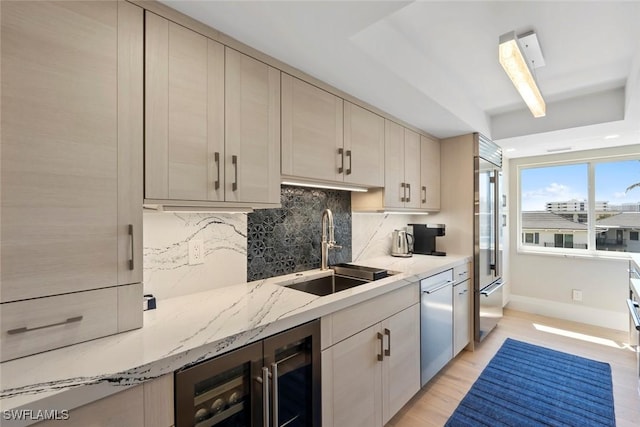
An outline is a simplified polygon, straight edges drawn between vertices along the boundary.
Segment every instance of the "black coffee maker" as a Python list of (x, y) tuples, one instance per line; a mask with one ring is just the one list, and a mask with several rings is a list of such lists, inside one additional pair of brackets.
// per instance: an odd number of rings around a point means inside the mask
[(447, 252), (436, 251), (436, 237), (445, 235), (445, 224), (407, 224), (413, 227), (413, 238), (414, 236), (413, 251), (414, 254), (421, 254), (437, 256), (445, 256)]

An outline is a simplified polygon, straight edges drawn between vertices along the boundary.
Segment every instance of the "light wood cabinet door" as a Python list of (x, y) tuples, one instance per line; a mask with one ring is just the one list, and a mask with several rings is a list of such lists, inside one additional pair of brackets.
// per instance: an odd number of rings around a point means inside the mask
[(235, 202), (279, 203), (280, 199), (280, 71), (248, 56), (229, 48), (225, 48), (225, 91), (226, 177), (225, 200)]
[(383, 187), (385, 179), (384, 174), (385, 161), (384, 157), (385, 151), (385, 123), (384, 118), (352, 103), (344, 100), (344, 182), (375, 187)]
[(421, 208), (432, 211), (440, 211), (440, 142), (432, 139), (425, 136), (421, 135), (421, 191), (420, 196), (421, 204)]
[(406, 128), (404, 130), (404, 177), (406, 185), (408, 185), (405, 206), (407, 208), (419, 209), (421, 207), (420, 190), (421, 177), (420, 172), (421, 146), (419, 134)]
[(208, 201), (224, 200), (224, 187), (221, 183), (224, 153), (224, 49), (222, 45), (184, 27), (169, 21), (150, 12), (146, 12), (146, 104), (145, 199), (158, 199)]
[(453, 326), (454, 340), (453, 353), (454, 357), (467, 346), (470, 340), (470, 316), (471, 280), (466, 280), (453, 286)]
[(406, 190), (405, 185), (405, 146), (404, 139), (405, 137), (404, 128), (398, 124), (389, 120), (385, 120), (385, 178), (384, 201), (384, 206), (392, 208), (401, 208), (405, 207)]
[(333, 427), (369, 427), (382, 425), (381, 364), (377, 357), (381, 351), (381, 341), (378, 337), (379, 331), (379, 323), (339, 343), (327, 350), (332, 352), (333, 380), (332, 406), (333, 410)]
[[(129, 202), (137, 197), (139, 182), (132, 182), (140, 169), (139, 154), (142, 146), (141, 131), (141, 105), (130, 97), (140, 95), (142, 81), (134, 69), (141, 66), (141, 45), (142, 17), (139, 7), (118, 2), (2, 2), (2, 35), (1, 203), (2, 303), (11, 301), (111, 286), (140, 279), (140, 270), (120, 275), (119, 268), (128, 269), (132, 256), (141, 262), (141, 216)], [(128, 187), (131, 193), (119, 196), (119, 191)], [(129, 236), (129, 224), (134, 224), (133, 235)], [(125, 54), (129, 64), (119, 64)], [(121, 153), (126, 159), (120, 164)]]
[(416, 304), (394, 315), (382, 322), (382, 329), (386, 344), (384, 348), (390, 350), (385, 356), (382, 365), (382, 388), (383, 426), (420, 390), (420, 305)]
[(343, 174), (338, 171), (342, 161), (342, 157), (337, 151), (343, 148), (343, 99), (294, 77), (283, 73), (281, 78), (282, 84), (282, 138), (281, 169), (282, 175), (303, 178), (331, 181), (343, 181)]
[[(41, 427), (52, 427), (64, 425), (66, 427), (146, 427), (143, 400), (143, 385), (138, 385), (104, 398), (80, 407), (71, 410), (68, 414), (68, 420), (60, 421), (55, 420), (39, 422), (34, 426)], [(157, 427), (165, 427), (158, 424)]]

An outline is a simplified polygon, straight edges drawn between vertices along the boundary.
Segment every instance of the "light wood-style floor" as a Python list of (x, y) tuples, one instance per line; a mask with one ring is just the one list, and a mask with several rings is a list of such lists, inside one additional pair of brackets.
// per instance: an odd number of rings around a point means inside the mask
[(435, 377), (386, 425), (390, 427), (411, 427), (442, 426), (452, 413), (490, 360), (507, 337), (609, 363), (612, 368), (616, 422), (618, 427), (640, 426), (640, 398), (638, 388), (638, 375), (636, 371), (636, 355), (628, 346), (628, 334), (624, 332), (520, 312), (506, 309), (504, 317), (498, 326), (473, 352), (463, 351)]

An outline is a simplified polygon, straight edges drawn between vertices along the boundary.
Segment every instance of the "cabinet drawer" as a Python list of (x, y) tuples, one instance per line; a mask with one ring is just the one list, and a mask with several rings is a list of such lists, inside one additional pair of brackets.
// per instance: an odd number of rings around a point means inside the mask
[(469, 265), (470, 264), (466, 263), (465, 264), (454, 267), (454, 280), (457, 284), (458, 283), (462, 282), (470, 278), (470, 270)]
[(3, 362), (12, 359), (116, 333), (118, 329), (118, 287), (95, 290), (2, 304), (2, 341), (1, 358)]
[(418, 284), (416, 283), (399, 289), (337, 312), (332, 315), (332, 330), (331, 332), (332, 340), (331, 344), (334, 344), (389, 317), (394, 314), (410, 306), (419, 302)]

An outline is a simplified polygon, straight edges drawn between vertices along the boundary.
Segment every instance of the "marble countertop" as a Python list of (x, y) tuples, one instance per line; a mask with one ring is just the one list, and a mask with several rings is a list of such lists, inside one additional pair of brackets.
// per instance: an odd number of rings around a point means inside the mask
[(0, 410), (25, 409), (71, 409), (184, 367), (215, 356), (290, 328), (402, 287), (438, 272), (468, 261), (470, 257), (454, 255), (443, 257), (416, 255), (410, 258), (379, 257), (356, 262), (361, 265), (397, 271), (399, 274), (337, 293), (321, 297), (281, 286), (302, 281), (314, 276), (325, 275), (326, 271), (314, 270), (256, 281), (158, 301), (157, 309), (145, 312), (143, 328), (50, 351), (0, 364)]

